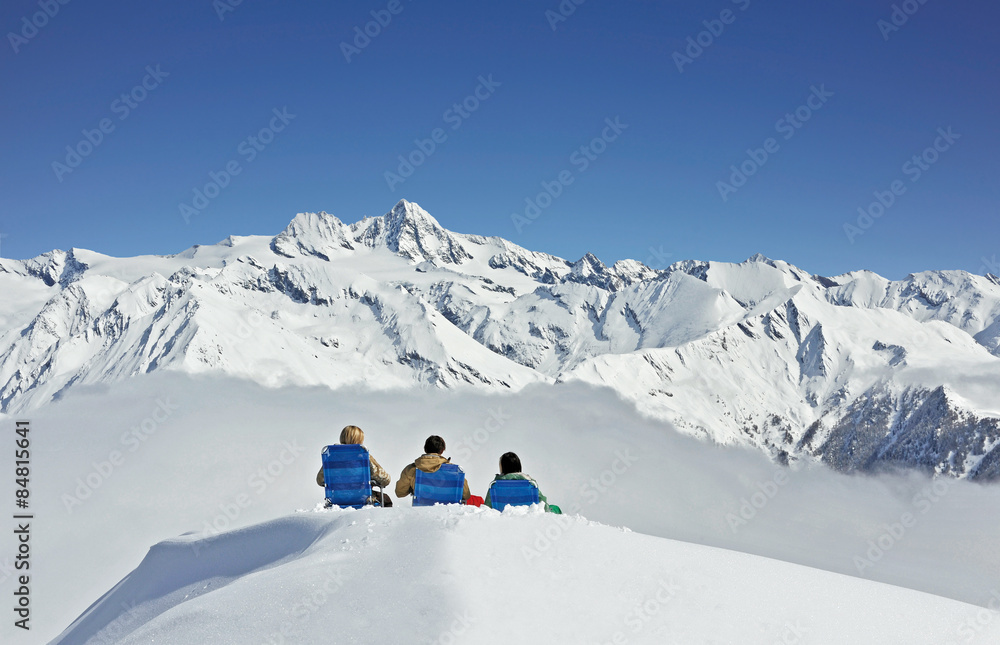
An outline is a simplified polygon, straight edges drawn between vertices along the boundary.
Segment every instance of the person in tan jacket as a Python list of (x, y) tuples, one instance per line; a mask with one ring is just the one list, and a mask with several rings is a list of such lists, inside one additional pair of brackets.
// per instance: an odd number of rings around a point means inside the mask
[[(446, 446), (444, 440), (436, 435), (432, 435), (425, 441), (424, 448), (425, 454), (418, 458), (412, 463), (404, 468), (395, 486), (395, 492), (398, 499), (413, 493), (415, 481), (415, 473), (417, 468), (428, 473), (436, 472), (442, 464), (450, 463), (450, 459), (442, 456)], [(467, 501), (471, 495), (467, 477), (463, 489), (463, 502)]]
[[(391, 483), (391, 477), (369, 452), (371, 480), (383, 489)], [(358, 426), (348, 425), (341, 431), (339, 443), (343, 445), (355, 444), (364, 445), (364, 433)], [(385, 493), (384, 498), (374, 495), (368, 502), (380, 501), (384, 507), (392, 507), (392, 499)], [(325, 487), (323, 468), (321, 467), (316, 477), (317, 485)]]

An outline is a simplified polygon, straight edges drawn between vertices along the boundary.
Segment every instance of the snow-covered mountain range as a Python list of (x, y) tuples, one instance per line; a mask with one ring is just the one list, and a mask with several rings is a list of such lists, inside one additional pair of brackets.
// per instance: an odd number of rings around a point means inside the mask
[(659, 271), (628, 259), (608, 267), (590, 253), (575, 262), (528, 250), (501, 238), (452, 233), (416, 204), (401, 200), (388, 214), (347, 224), (327, 213), (300, 213), (278, 236), (231, 237), (213, 246), (197, 246), (177, 255), (115, 258), (84, 250), (55, 251), (24, 261), (0, 259), (0, 413), (31, 411), (81, 385), (111, 383), (156, 370), (226, 373), (262, 383), (374, 388), (467, 387), (515, 391), (529, 384), (580, 381), (611, 387), (646, 414), (672, 421), (680, 430), (722, 443), (757, 446), (778, 461), (820, 460), (841, 471), (868, 471), (887, 466), (915, 467), (950, 476), (986, 480), (1000, 475), (1000, 278), (957, 271), (922, 272), (894, 282), (865, 270), (827, 278), (757, 255), (740, 264), (684, 261)]

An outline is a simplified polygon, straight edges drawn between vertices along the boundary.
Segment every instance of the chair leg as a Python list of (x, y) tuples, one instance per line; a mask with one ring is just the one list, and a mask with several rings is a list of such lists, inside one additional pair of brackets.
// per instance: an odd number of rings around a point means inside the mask
[(378, 494), (378, 498), (380, 502), (380, 506), (384, 508), (385, 506), (385, 499), (384, 488), (378, 485), (374, 482), (372, 482), (372, 496), (374, 499), (376, 490), (377, 489)]

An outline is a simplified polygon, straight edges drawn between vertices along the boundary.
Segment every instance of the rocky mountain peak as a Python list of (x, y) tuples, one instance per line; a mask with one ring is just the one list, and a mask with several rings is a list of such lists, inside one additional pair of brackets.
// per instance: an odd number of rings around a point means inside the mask
[(335, 254), (355, 249), (349, 236), (350, 231), (336, 216), (323, 212), (318, 213), (300, 213), (296, 215), (283, 232), (272, 239), (271, 248), (275, 253), (288, 257), (295, 257), (303, 255), (312, 255), (328, 260)]
[(437, 264), (460, 264), (472, 257), (457, 237), (445, 229), (426, 211), (416, 203), (400, 200), (389, 212), (382, 216), (359, 222), (351, 227), (357, 242), (372, 248), (382, 246), (412, 261), (418, 262), (427, 261)]

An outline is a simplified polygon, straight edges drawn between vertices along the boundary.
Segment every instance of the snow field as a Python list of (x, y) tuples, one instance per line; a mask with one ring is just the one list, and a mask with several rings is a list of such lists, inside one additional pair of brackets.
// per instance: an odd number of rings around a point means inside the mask
[[(938, 495), (931, 481), (918, 476), (848, 477), (821, 468), (783, 469), (753, 450), (720, 447), (678, 434), (667, 424), (643, 417), (611, 391), (572, 384), (534, 387), (506, 396), (451, 392), (331, 392), (324, 388), (267, 388), (240, 380), (158, 373), (109, 388), (83, 388), (31, 416), (33, 432), (32, 509), (37, 515), (32, 544), (36, 636), (46, 643), (140, 564), (150, 546), (188, 533), (185, 539), (210, 538), (287, 515), (296, 508), (313, 508), (323, 493), (314, 481), (323, 445), (333, 442), (343, 425), (354, 423), (366, 430), (366, 444), (393, 478), (418, 455), (428, 434), (441, 434), (449, 444), (446, 453), (465, 469), (473, 494), (484, 495), (502, 453), (513, 449), (550, 500), (568, 511), (608, 525), (628, 527), (637, 533), (736, 550), (927, 592), (985, 606), (991, 601), (1000, 562), (1000, 537), (991, 511), (1000, 501), (997, 489), (954, 480)], [(916, 520), (890, 545), (882, 536), (908, 512)], [(887, 549), (860, 572), (857, 563), (881, 539)], [(0, 568), (0, 594), (13, 592), (11, 570)], [(12, 495), (12, 483), (0, 479), (0, 498)], [(13, 543), (0, 537), (0, 565)], [(15, 638), (12, 626), (3, 625), (0, 638)], [(624, 622), (593, 638), (611, 638)], [(554, 534), (559, 524), (543, 525)], [(647, 557), (643, 566), (660, 566)], [(542, 555), (556, 557), (554, 546)]]
[[(900, 643), (938, 645), (953, 642), (975, 608), (956, 601), (750, 555), (637, 534), (574, 517), (546, 515), (539, 507), (510, 509), (501, 514), (488, 508), (442, 507), (310, 511), (206, 538), (183, 536), (155, 545), (140, 566), (74, 624), (56, 643), (366, 643), (376, 642), (501, 644), (510, 642), (586, 644), (665, 643)], [(1000, 622), (983, 627), (982, 638), (1000, 638)]]

